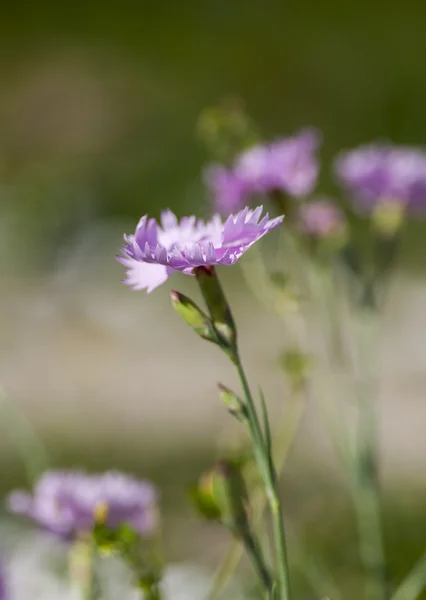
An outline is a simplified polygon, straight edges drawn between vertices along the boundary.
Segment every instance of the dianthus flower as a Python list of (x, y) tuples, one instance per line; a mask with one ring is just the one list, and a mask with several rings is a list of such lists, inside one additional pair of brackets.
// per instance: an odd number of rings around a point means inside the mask
[(9, 497), (9, 507), (12, 512), (30, 518), (43, 528), (64, 538), (72, 539), (79, 534), (90, 531), (97, 520), (102, 520), (108, 527), (115, 528), (126, 522), (142, 535), (149, 535), (156, 530), (156, 505), (157, 495), (153, 485), (118, 472), (111, 471), (103, 474), (92, 475), (79, 471), (49, 471), (42, 475), (36, 485), (32, 494), (21, 491), (15, 491)]
[(351, 195), (352, 202), (362, 210), (373, 210), (377, 204), (384, 202), (398, 203), (412, 212), (426, 211), (426, 151), (409, 147), (373, 144), (360, 147), (354, 150), (342, 153), (337, 158), (335, 164), (336, 174), (341, 183)]
[(242, 208), (253, 196), (266, 194), (277, 191), (281, 192), (295, 198), (306, 196), (312, 192), (316, 184), (319, 168), (317, 159), (315, 155), (319, 142), (319, 135), (314, 130), (304, 130), (292, 137), (279, 139), (271, 143), (252, 147), (240, 154), (230, 168), (219, 166), (213, 166), (206, 170), (206, 181), (213, 194), (214, 202), (218, 209), (223, 212), (228, 212)]
[(125, 243), (122, 248), (124, 256), (117, 258), (127, 267), (127, 276), (125, 282), (136, 290), (145, 289), (150, 292), (161, 284), (176, 270), (192, 276), (195, 267), (209, 267), (217, 265), (232, 265), (258, 240), (281, 223), (284, 217), (269, 219), (268, 213), (261, 219), (263, 207), (260, 206), (254, 210), (246, 208), (235, 215), (230, 215), (224, 223), (217, 214), (208, 222), (198, 220), (194, 217), (186, 217), (180, 220), (170, 211), (163, 212), (161, 219), (161, 226), (154, 220), (145, 215), (140, 221), (134, 235), (125, 236)]

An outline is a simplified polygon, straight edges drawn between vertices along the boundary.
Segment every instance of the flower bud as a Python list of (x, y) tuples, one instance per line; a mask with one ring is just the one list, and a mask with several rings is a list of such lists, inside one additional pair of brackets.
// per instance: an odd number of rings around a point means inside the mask
[(218, 343), (217, 337), (210, 319), (193, 301), (184, 295), (176, 291), (171, 291), (171, 296), (172, 304), (176, 311), (191, 328), (202, 338), (215, 343)]
[(227, 387), (220, 383), (219, 382), (218, 386), (220, 393), (220, 397), (227, 410), (241, 422), (247, 422), (247, 409), (243, 401)]
[(326, 258), (333, 254), (340, 251), (347, 245), (349, 238), (349, 228), (344, 214), (340, 208), (331, 200), (327, 198), (319, 198), (318, 200), (301, 205), (298, 211), (296, 225), (299, 233), (313, 256), (319, 258)]
[(240, 99), (236, 98), (226, 98), (217, 106), (206, 108), (201, 114), (198, 120), (197, 127), (197, 132), (198, 136), (218, 162), (226, 163), (233, 160), (235, 154), (254, 143), (259, 139), (253, 121), (245, 111)]
[(280, 365), (288, 377), (294, 388), (298, 388), (305, 383), (312, 369), (313, 364), (312, 357), (304, 353), (297, 350), (288, 350), (281, 355), (280, 360)]
[(212, 492), (217, 504), (221, 511), (221, 521), (237, 533), (240, 533), (247, 528), (248, 517), (247, 513), (248, 503), (248, 497), (240, 466), (229, 460), (221, 460), (216, 464), (212, 473)]
[(219, 521), (231, 529), (236, 533), (241, 535), (247, 531), (248, 519), (247, 513), (248, 499), (244, 480), (239, 466), (233, 461), (224, 459), (215, 464), (211, 470), (202, 476), (197, 487), (191, 491), (191, 495), (198, 509), (204, 517)]
[(375, 231), (381, 236), (385, 238), (394, 237), (402, 225), (403, 222), (405, 209), (404, 204), (394, 199), (386, 199), (377, 204), (372, 214), (372, 224)]

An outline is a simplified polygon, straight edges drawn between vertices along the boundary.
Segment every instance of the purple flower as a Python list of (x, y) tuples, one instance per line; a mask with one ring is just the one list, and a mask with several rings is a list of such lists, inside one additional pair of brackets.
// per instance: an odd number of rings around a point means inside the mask
[(220, 217), (215, 217), (207, 224), (193, 216), (183, 218), (179, 221), (172, 211), (166, 210), (161, 213), (161, 226), (153, 219), (148, 219), (147, 215), (141, 218), (134, 235), (125, 236), (124, 255), (117, 258), (125, 266), (127, 278), (123, 281), (135, 290), (146, 289), (148, 293), (166, 281), (173, 270), (166, 265), (143, 259), (140, 254), (147, 244), (153, 247), (159, 246), (168, 251), (177, 248), (183, 248), (210, 236), (221, 227)]
[(219, 210), (226, 212), (240, 208), (246, 204), (253, 195), (266, 194), (277, 190), (296, 198), (305, 196), (312, 192), (316, 184), (319, 169), (315, 153), (319, 144), (319, 136), (314, 130), (303, 130), (296, 136), (280, 139), (266, 145), (260, 145), (250, 148), (238, 156), (231, 169), (218, 166), (210, 167), (206, 173), (206, 182), (212, 191), (215, 203)]
[(355, 150), (343, 153), (338, 156), (335, 163), (335, 169), (338, 178), (343, 185), (352, 195), (354, 203), (363, 210), (370, 210), (383, 201), (397, 202), (405, 207), (410, 211), (426, 211), (426, 152), (420, 149), (387, 145), (362, 146)]
[(245, 182), (231, 170), (221, 166), (212, 166), (206, 170), (205, 177), (206, 184), (213, 192), (215, 203), (219, 211), (223, 213), (227, 213), (237, 211), (244, 205), (248, 195)]
[(0, 566), (0, 600), (7, 600), (8, 596), (7, 589), (7, 584), (5, 570), (3, 563)]
[(326, 199), (322, 199), (311, 203), (302, 205), (299, 210), (298, 217), (298, 223), (300, 231), (306, 235), (317, 239), (338, 235), (344, 233), (346, 226), (346, 221), (343, 212), (332, 202)]
[(161, 226), (154, 220), (145, 215), (140, 221), (134, 235), (125, 236), (125, 243), (122, 249), (125, 256), (118, 259), (127, 267), (127, 278), (125, 282), (135, 289), (146, 289), (150, 292), (161, 284), (176, 270), (192, 276), (194, 267), (234, 264), (253, 244), (283, 221), (283, 216), (271, 219), (266, 215), (260, 219), (264, 207), (260, 206), (254, 210), (246, 208), (235, 215), (230, 215), (224, 223), (217, 214), (208, 222), (198, 221), (193, 217), (185, 217), (179, 222), (173, 213), (169, 211), (162, 214)]
[(157, 493), (151, 484), (120, 473), (112, 471), (97, 475), (90, 475), (80, 471), (48, 471), (39, 479), (32, 494), (21, 491), (13, 492), (9, 497), (9, 507), (12, 512), (29, 517), (45, 529), (67, 539), (73, 538), (80, 533), (88, 532), (100, 516), (109, 527), (114, 528), (126, 522), (140, 533), (148, 536), (156, 530), (156, 505)]

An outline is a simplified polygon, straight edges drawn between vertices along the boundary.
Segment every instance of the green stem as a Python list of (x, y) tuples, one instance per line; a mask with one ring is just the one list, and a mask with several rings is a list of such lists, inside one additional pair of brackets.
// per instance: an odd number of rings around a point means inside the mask
[(239, 356), (237, 356), (236, 365), (246, 399), (249, 418), (249, 425), (252, 436), (253, 446), (255, 456), (265, 487), (272, 518), (272, 524), (277, 557), (277, 566), (279, 586), (279, 600), (289, 600), (290, 596), (289, 573), (284, 524), (279, 493), (278, 477), (272, 460), (266, 447), (258, 419), (254, 402), (244, 370)]
[(95, 568), (96, 548), (94, 543), (92, 542), (89, 546), (87, 550), (87, 567), (86, 576), (83, 580), (82, 591), (82, 600), (96, 600), (98, 596), (97, 581), (96, 579)]
[(416, 563), (410, 572), (397, 589), (392, 597), (392, 600), (415, 600), (419, 597), (426, 585), (426, 551)]
[[(285, 532), (283, 516), (281, 508), (281, 504), (278, 492), (278, 481), (275, 481), (274, 488), (269, 497), (269, 503), (271, 511), (274, 536), (277, 554), (278, 566), (279, 591), (281, 600), (289, 600), (290, 596), (290, 592), (288, 570), (288, 563)], [(275, 473), (274, 474), (274, 478), (276, 478)]]
[[(228, 356), (236, 366), (244, 392), (248, 426), (253, 446), (253, 453), (263, 481), (271, 511), (278, 564), (279, 600), (289, 600), (289, 584), (284, 527), (278, 485), (278, 479), (271, 455), (269, 425), (265, 410), (264, 421), (265, 432), (263, 432), (258, 418), (255, 405), (241, 361), (237, 348), (237, 331), (231, 310), (213, 267), (197, 267), (194, 272), (209, 310), (211, 321), (217, 337), (217, 343)], [(271, 586), (271, 595), (275, 590)]]
[(239, 355), (237, 355), (237, 360), (236, 365), (238, 373), (243, 389), (248, 411), (248, 423), (253, 442), (254, 450), (262, 475), (269, 471), (265, 464), (269, 462), (269, 458), (266, 454), (266, 448), (255, 405)]
[(141, 600), (162, 600), (162, 597), (159, 586), (156, 584), (147, 589), (141, 589)]
[(366, 600), (383, 600), (387, 597), (386, 590), (386, 578), (385, 561), (381, 522), (377, 470), (377, 441), (378, 437), (377, 392), (375, 384), (376, 375), (373, 364), (374, 346), (372, 337), (374, 321), (378, 315), (363, 312), (361, 316), (360, 363), (360, 386), (358, 402), (357, 447), (357, 470), (354, 484), (355, 506), (359, 534), (360, 554), (366, 576), (366, 587), (365, 592)]
[[(288, 409), (284, 412), (282, 423), (278, 429), (279, 433), (275, 447), (274, 453), (274, 460), (280, 473), (283, 469), (284, 465), (291, 449), (299, 427), (306, 403), (306, 387), (293, 389), (292, 397), (288, 400)], [(215, 580), (211, 591), (208, 600), (216, 600), (221, 594), (239, 565), (243, 552), (243, 546), (239, 540), (232, 541), (232, 543), (215, 576)], [(259, 524), (262, 517), (267, 499), (263, 490), (259, 488), (253, 499), (253, 510), (255, 527)]]
[(69, 570), (70, 579), (78, 594), (82, 600), (97, 600), (100, 592), (96, 575), (95, 566), (97, 549), (93, 539), (86, 539), (82, 540), (77, 540), (70, 550), (69, 561)]
[(258, 574), (259, 578), (262, 582), (264, 587), (267, 592), (267, 597), (272, 599), (273, 581), (264, 560), (262, 552), (254, 536), (249, 532), (243, 534), (243, 542), (246, 549)]

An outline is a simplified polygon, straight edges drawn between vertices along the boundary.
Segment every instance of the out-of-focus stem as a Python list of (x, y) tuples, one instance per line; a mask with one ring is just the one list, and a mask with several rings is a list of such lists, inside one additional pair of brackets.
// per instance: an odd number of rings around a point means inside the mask
[(28, 481), (31, 486), (48, 467), (48, 460), (47, 453), (38, 435), (30, 422), (0, 384), (0, 403), (1, 423), (6, 429), (11, 439), (21, 456), (26, 472)]
[(96, 546), (93, 539), (89, 538), (81, 540), (77, 540), (74, 545), (70, 550), (69, 564), (70, 566), (70, 578), (73, 585), (78, 592), (82, 600), (97, 600), (99, 596), (98, 582), (96, 576), (95, 568), (96, 554)]
[[(278, 429), (278, 434), (276, 438), (275, 450), (273, 456), (278, 472), (281, 472), (291, 449), (300, 424), (306, 403), (305, 389), (296, 388), (287, 403), (288, 407), (283, 417), (281, 426)], [(224, 590), (240, 562), (243, 554), (243, 545), (238, 541), (233, 541), (228, 550), (216, 574), (213, 588), (207, 600), (216, 600)], [(258, 489), (252, 498), (255, 530), (262, 519), (267, 500), (264, 490)]]
[(426, 551), (420, 558), (392, 596), (391, 600), (415, 600), (419, 597), (426, 585)]
[(236, 365), (244, 392), (249, 412), (249, 425), (253, 441), (254, 452), (265, 487), (267, 497), (271, 512), (272, 522), (272, 527), (274, 535), (277, 564), (277, 570), (279, 586), (278, 593), (280, 600), (290, 600), (290, 587), (289, 574), (284, 523), (280, 498), (278, 477), (271, 457), (265, 444), (260, 427), (253, 398), (251, 393), (246, 375), (239, 356)]
[(273, 600), (272, 596), (273, 586), (273, 581), (264, 560), (262, 551), (257, 542), (255, 537), (248, 531), (243, 536), (243, 543), (246, 550), (251, 559), (254, 566), (258, 574), (260, 580), (263, 584), (263, 586), (267, 593), (267, 598)]
[(387, 596), (386, 589), (386, 582), (385, 561), (380, 512), (377, 465), (378, 421), (378, 396), (375, 383), (377, 378), (374, 356), (376, 346), (374, 342), (377, 315), (373, 312), (364, 310), (358, 315), (359, 321), (359, 380), (356, 467), (356, 476), (353, 484), (360, 548), (360, 554), (366, 576), (366, 587), (365, 592), (366, 600), (385, 600)]
[(160, 590), (159, 585), (155, 584), (149, 587), (149, 589), (143, 588), (141, 588), (141, 600), (161, 600), (164, 598), (163, 597)]

